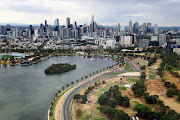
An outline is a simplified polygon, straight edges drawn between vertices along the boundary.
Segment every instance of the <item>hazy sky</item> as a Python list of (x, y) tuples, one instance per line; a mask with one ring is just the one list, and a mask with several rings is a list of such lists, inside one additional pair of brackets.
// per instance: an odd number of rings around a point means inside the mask
[(102, 25), (117, 25), (118, 22), (124, 25), (128, 25), (129, 20), (132, 19), (132, 22), (138, 21), (140, 24), (144, 22), (152, 22), (153, 25), (158, 23), (158, 26), (180, 26), (180, 0), (0, 0), (0, 23), (18, 23), (37, 24), (44, 23), (45, 18), (48, 22), (48, 24), (53, 24), (55, 19), (59, 17), (60, 25), (65, 25), (65, 21), (66, 17), (71, 17), (71, 23), (76, 20), (78, 24), (84, 24), (85, 22), (89, 24), (91, 19), (91, 14), (94, 14), (96, 22)]

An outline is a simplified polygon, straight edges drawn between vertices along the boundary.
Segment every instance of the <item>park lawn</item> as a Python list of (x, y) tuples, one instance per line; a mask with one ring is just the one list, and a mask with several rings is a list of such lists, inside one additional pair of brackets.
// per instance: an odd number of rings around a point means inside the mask
[(156, 75), (149, 75), (150, 80), (151, 79), (155, 79), (156, 77)]
[(125, 79), (129, 82), (137, 82), (138, 80), (139, 79), (131, 78), (130, 78)]
[(133, 72), (135, 70), (133, 69), (131, 69), (126, 71), (130, 72)]
[(148, 61), (144, 60), (137, 60), (137, 62), (138, 62), (142, 65), (147, 65), (148, 63)]
[(125, 70), (130, 69), (130, 67), (131, 67), (129, 63), (127, 61), (126, 65)]
[(134, 108), (141, 108), (145, 107), (149, 109), (151, 112), (152, 108), (153, 107), (146, 105), (142, 104), (137, 101), (130, 101), (136, 104)]
[(120, 90), (127, 90), (127, 88), (125, 87), (120, 87)]
[(110, 73), (106, 75), (109, 76), (115, 76), (123, 73)]
[(172, 71), (180, 71), (180, 68), (172, 68)]
[(112, 83), (108, 85), (101, 89), (100, 90), (104, 92), (110, 89), (111, 86), (119, 85), (123, 83)]

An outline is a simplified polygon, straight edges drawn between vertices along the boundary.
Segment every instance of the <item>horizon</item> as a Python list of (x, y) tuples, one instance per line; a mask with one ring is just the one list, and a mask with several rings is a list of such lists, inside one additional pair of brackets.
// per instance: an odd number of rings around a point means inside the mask
[(0, 4), (0, 12), (3, 17), (0, 18), (0, 23), (8, 23), (31, 24), (37, 24), (44, 23), (44, 19), (48, 21), (48, 24), (53, 25), (55, 19), (58, 18), (61, 25), (65, 24), (66, 17), (70, 17), (72, 24), (75, 20), (78, 25), (83, 23), (89, 24), (91, 19), (91, 14), (94, 14), (95, 20), (99, 25), (108, 26), (116, 26), (119, 22), (123, 26), (128, 26), (130, 18), (134, 24), (137, 20), (139, 23), (150, 22), (154, 25), (155, 23), (159, 26), (180, 26), (179, 22), (180, 16), (177, 16), (180, 9), (180, 0), (163, 0), (157, 1), (153, 0), (149, 1), (139, 0), (126, 0), (128, 1), (116, 0), (111, 1), (103, 0), (97, 0), (99, 1), (91, 0), (93, 1), (83, 0), (39, 0), (38, 2), (34, 0), (7, 0), (4, 2), (3, 0)]

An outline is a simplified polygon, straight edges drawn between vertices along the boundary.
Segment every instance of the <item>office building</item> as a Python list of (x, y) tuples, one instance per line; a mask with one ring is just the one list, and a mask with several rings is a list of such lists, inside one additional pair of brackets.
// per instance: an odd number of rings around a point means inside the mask
[(154, 31), (154, 35), (158, 35), (159, 33), (159, 27), (158, 29), (157, 24), (155, 24)]
[(68, 16), (66, 19), (66, 27), (67, 29), (70, 28), (70, 18)]
[(164, 47), (166, 42), (166, 34), (159, 34), (159, 43), (160, 47)]
[(147, 48), (145, 49), (149, 48), (149, 42), (151, 42), (147, 39), (140, 39), (139, 42), (139, 48)]

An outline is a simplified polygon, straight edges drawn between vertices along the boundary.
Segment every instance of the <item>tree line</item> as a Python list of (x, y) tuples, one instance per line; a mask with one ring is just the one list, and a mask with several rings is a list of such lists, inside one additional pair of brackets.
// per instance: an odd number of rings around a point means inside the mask
[(76, 65), (74, 64), (75, 65), (71, 65), (67, 63), (61, 63), (57, 64), (53, 64), (49, 67), (45, 69), (45, 74), (57, 74), (66, 72), (70, 70), (76, 69)]

